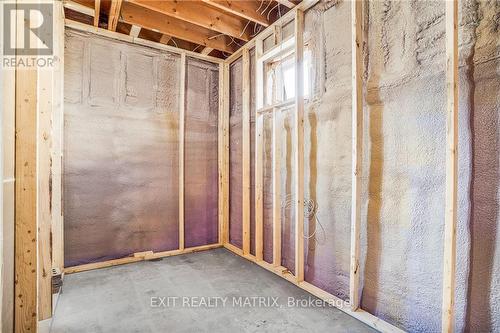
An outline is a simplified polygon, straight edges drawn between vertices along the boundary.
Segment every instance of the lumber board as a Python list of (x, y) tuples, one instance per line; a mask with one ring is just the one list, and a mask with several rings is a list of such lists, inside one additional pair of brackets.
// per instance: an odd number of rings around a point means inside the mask
[(352, 143), (352, 172), (351, 176), (352, 182), (351, 215), (351, 237), (350, 260), (350, 299), (351, 309), (354, 311), (358, 309), (360, 305), (359, 285), (360, 281), (360, 271), (359, 267), (360, 259), (360, 240), (361, 188), (361, 176), (362, 156), (363, 116), (362, 75), (363, 71), (362, 54), (362, 1), (353, 1), (351, 4), (351, 22), (352, 30), (351, 34), (352, 56)]
[(185, 184), (184, 177), (184, 155), (185, 133), (185, 102), (186, 80), (186, 54), (181, 54), (180, 69), (179, 115), (179, 249), (183, 250), (185, 246), (184, 209), (185, 208), (184, 201), (184, 188)]
[(446, 109), (446, 187), (444, 241), (443, 274), (442, 330), (442, 332), (450, 333), (454, 331), (454, 323), (455, 311), (454, 304), (456, 279), (455, 275), (456, 267), (456, 235), (457, 213), (458, 179), (458, 60), (458, 0), (446, 1), (445, 17), (446, 37), (446, 92), (447, 96)]
[(303, 29), (304, 31), (304, 12), (298, 9), (295, 13), (295, 76), (296, 80), (295, 85), (295, 128), (296, 130), (294, 138), (296, 150), (295, 159), (295, 172), (294, 176), (295, 180), (295, 266), (295, 273), (297, 281), (300, 282), (304, 280), (304, 183), (304, 103), (304, 74), (303, 70), (304, 48)]
[(250, 136), (250, 97), (250, 56), (248, 48), (244, 47), (242, 55), (242, 60), (243, 70), (242, 74), (243, 78), (242, 83), (242, 160), (242, 185), (243, 189), (242, 198), (242, 226), (243, 254), (250, 254), (250, 204), (251, 182), (250, 171), (251, 173), (250, 158), (251, 143)]
[(100, 262), (68, 267), (64, 268), (64, 274), (71, 274), (86, 271), (103, 268), (132, 263), (141, 261), (157, 259), (178, 255), (191, 253), (203, 251), (218, 248), (223, 246), (217, 242), (216, 244), (212, 244), (188, 248), (181, 250), (175, 250), (160, 252), (146, 251), (139, 253), (132, 254), (132, 255), (127, 257)]

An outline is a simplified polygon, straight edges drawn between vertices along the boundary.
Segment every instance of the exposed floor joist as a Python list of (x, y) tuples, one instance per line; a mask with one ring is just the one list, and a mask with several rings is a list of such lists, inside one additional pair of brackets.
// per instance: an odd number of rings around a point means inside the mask
[(112, 0), (108, 18), (108, 29), (112, 31), (116, 31), (116, 27), (118, 23), (120, 15), (121, 8), (122, 6), (123, 0)]
[(231, 42), (230, 38), (224, 35), (218, 35), (210, 30), (187, 22), (176, 18), (166, 16), (159, 13), (131, 3), (127, 2), (122, 5), (122, 18), (124, 22), (141, 26), (141, 27), (182, 39), (229, 53), (233, 53), (237, 49), (237, 45)]
[[(251, 39), (264, 28), (268, 26), (294, 6), (298, 1), (275, 1), (266, 2), (245, 0), (241, 1), (201, 0), (196, 1), (146, 0), (68, 0), (64, 2), (66, 9), (72, 10), (68, 18), (87, 24), (126, 34), (134, 37), (147, 38), (155, 34), (166, 35), (160, 40), (156, 38), (150, 40), (204, 54), (211, 54), (216, 57), (226, 58)], [(152, 32), (144, 34), (144, 30)]]
[(269, 26), (271, 23), (266, 17), (266, 15), (262, 14), (258, 11), (259, 7), (259, 3), (254, 1), (229, 1), (207, 0), (201, 0), (211, 5), (227, 12), (245, 19), (250, 20), (261, 25), (265, 27)]
[(142, 7), (200, 26), (212, 30), (246, 41), (251, 40), (251, 35), (247, 22), (227, 13), (223, 12), (200, 1), (184, 1), (180, 2), (168, 1), (134, 0), (128, 0), (128, 2), (133, 3)]

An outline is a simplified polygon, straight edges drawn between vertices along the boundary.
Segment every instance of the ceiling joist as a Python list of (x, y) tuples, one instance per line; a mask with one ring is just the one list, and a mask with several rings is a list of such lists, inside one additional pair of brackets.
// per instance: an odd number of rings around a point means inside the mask
[(232, 0), (234, 1), (214, 0), (201, 0), (204, 2), (214, 7), (245, 19), (250, 20), (261, 25), (265, 27), (269, 26), (271, 23), (267, 18), (265, 14), (261, 14), (259, 11), (260, 7), (258, 1), (240, 1)]
[(151, 30), (199, 44), (205, 47), (210, 47), (228, 53), (233, 53), (239, 46), (227, 36), (215, 32), (211, 30), (187, 22), (176, 18), (166, 16), (162, 14), (134, 4), (126, 1), (122, 6), (121, 12), (123, 21), (130, 24), (139, 26)]
[(135, 4), (166, 15), (172, 17), (212, 30), (246, 41), (251, 40), (250, 28), (247, 20), (243, 20), (230, 14), (223, 12), (200, 1), (163, 1), (141, 0), (128, 0), (128, 2)]
[(120, 13), (122, 5), (123, 0), (112, 0), (108, 19), (108, 30), (115, 31), (116, 31), (116, 27), (118, 23), (120, 17)]

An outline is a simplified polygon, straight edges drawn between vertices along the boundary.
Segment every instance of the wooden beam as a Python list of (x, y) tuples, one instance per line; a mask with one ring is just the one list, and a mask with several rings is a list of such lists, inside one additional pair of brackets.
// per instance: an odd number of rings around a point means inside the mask
[(212, 6), (225, 11), (232, 14), (251, 21), (266, 27), (270, 25), (269, 21), (264, 14), (260, 14), (258, 11), (259, 6), (259, 2), (255, 1), (240, 1), (234, 0), (230, 1), (220, 0), (201, 0)]
[[(37, 332), (38, 311), (37, 306), (37, 276), (38, 272), (37, 261), (38, 250), (37, 245), (38, 234), (37, 229), (37, 118), (38, 110), (37, 106), (38, 100), (37, 95), (38, 71), (36, 67), (26, 68), (17, 67), (16, 72), (16, 115), (15, 170), (15, 274), (14, 293), (15, 297), (14, 320), (14, 329), (16, 333)], [(24, 42), (24, 22), (17, 18), (17, 30), (16, 37), (18, 45)], [(36, 22), (26, 22), (32, 26), (37, 26)], [(24, 19), (31, 21), (31, 17)]]
[(250, 208), (251, 180), (250, 173), (251, 169), (250, 162), (251, 158), (250, 119), (250, 104), (251, 100), (250, 91), (250, 56), (248, 48), (244, 47), (242, 58), (243, 71), (242, 74), (242, 151), (242, 183), (243, 191), (242, 196), (243, 204), (242, 202), (243, 217), (242, 228), (243, 236), (242, 234), (243, 244), (242, 248), (244, 254), (250, 254)]
[(360, 304), (359, 288), (360, 272), (359, 268), (360, 256), (360, 246), (361, 182), (363, 122), (363, 87), (362, 76), (363, 72), (362, 51), (362, 2), (358, 0), (351, 2), (352, 9), (351, 14), (352, 70), (352, 176), (351, 225), (350, 273), (350, 300), (351, 308), (354, 312), (359, 308)]
[(51, 165), (52, 128), (53, 78), (53, 69), (45, 69), (38, 72), (38, 134), (37, 138), (38, 144), (37, 174), (37, 182), (38, 202), (37, 206), (38, 256), (38, 320), (44, 320), (52, 317), (52, 260), (51, 237), (52, 210), (51, 199)]
[(445, 17), (446, 37), (446, 81), (447, 101), (446, 118), (447, 116), (446, 137), (447, 144), (446, 155), (446, 191), (444, 241), (443, 276), (442, 330), (442, 332), (450, 333), (454, 331), (455, 308), (454, 303), (455, 294), (456, 246), (457, 205), (458, 179), (458, 65), (459, 61), (458, 50), (458, 0), (446, 1)]
[(132, 37), (137, 38), (139, 35), (141, 31), (141, 27), (136, 25), (132, 25), (129, 35)]
[(95, 17), (95, 7), (93, 6), (88, 2), (81, 3), (76, 1), (72, 1), (71, 0), (67, 1), (64, 1), (64, 7), (77, 12), (79, 13), (86, 14), (84, 15)]
[(61, 1), (54, 2), (54, 3), (54, 53), (55, 57), (54, 70), (54, 95), (52, 121), (53, 140), (52, 141), (52, 236), (52, 267), (58, 269), (62, 272), (64, 265), (64, 242), (62, 200), (62, 166), (64, 114), (64, 45), (65, 32), (64, 9)]
[[(128, 35), (110, 31), (106, 29), (98, 28), (68, 19), (65, 19), (65, 26), (80, 31), (89, 32), (101, 36), (139, 45), (141, 45), (160, 50), (164, 50), (176, 54), (185, 54), (190, 57), (218, 64), (223, 63), (223, 59), (201, 54), (187, 50), (141, 38), (133, 38)], [(145, 30), (141, 29), (141, 34)]]
[(130, 2), (160, 13), (172, 17), (221, 33), (246, 41), (251, 40), (251, 32), (247, 21), (226, 13), (204, 3), (197, 1), (162, 1), (140, 0), (127, 0)]
[(162, 14), (134, 4), (127, 2), (122, 5), (122, 17), (124, 22), (137, 25), (147, 29), (155, 31), (202, 45), (214, 48), (228, 53), (232, 53), (237, 49), (237, 45), (233, 43), (230, 46), (230, 41), (227, 36), (219, 35), (210, 30), (178, 19), (173, 17), (169, 17)]
[(167, 45), (170, 40), (171, 40), (171, 36), (169, 36), (165, 34), (163, 34), (159, 42), (163, 44)]
[(273, 197), (272, 201), (273, 213), (273, 266), (281, 266), (281, 188), (281, 177), (280, 166), (281, 148), (280, 118), (278, 113), (281, 112), (277, 109), (273, 109), (272, 118), (272, 175)]
[(111, 0), (111, 5), (109, 13), (108, 22), (108, 30), (115, 31), (119, 20), (120, 18), (120, 14), (122, 6), (123, 0)]
[(185, 102), (186, 80), (186, 58), (185, 54), (181, 54), (180, 71), (180, 80), (179, 103), (179, 249), (183, 250), (185, 246), (184, 227), (184, 155), (185, 127)]
[(294, 25), (295, 25), (295, 96), (296, 105), (295, 126), (296, 132), (294, 138), (296, 150), (295, 159), (295, 196), (296, 194), (295, 208), (295, 273), (297, 281), (300, 282), (304, 280), (304, 187), (304, 144), (303, 140), (304, 134), (304, 73), (303, 69), (304, 47), (303, 30), (304, 32), (304, 12), (301, 10), (296, 10)]
[[(262, 115), (256, 114), (255, 129), (255, 254), (258, 261), (263, 261), (263, 142), (264, 124)], [(264, 83), (263, 74), (263, 64), (260, 59), (263, 53), (263, 40), (257, 39), (255, 43), (255, 48), (256, 70), (255, 75), (256, 85), (256, 105), (257, 109), (262, 108), (263, 104)]]
[(99, 23), (100, 11), (101, 0), (95, 0), (94, 15), (94, 26), (97, 27), (98, 27)]
[(219, 122), (218, 152), (219, 172), (219, 183), (218, 187), (219, 191), (219, 212), (218, 216), (219, 220), (219, 242), (222, 244), (228, 243), (229, 239), (229, 63), (221, 63), (219, 67), (219, 114), (218, 118)]
[(206, 47), (199, 53), (206, 55), (210, 54), (213, 50), (213, 48), (207, 47)]
[(216, 243), (218, 244), (211, 244), (194, 247), (186, 248), (182, 250), (173, 250), (160, 252), (146, 251), (139, 253), (133, 254), (127, 257), (100, 262), (68, 267), (64, 269), (64, 274), (71, 274), (86, 271), (120, 265), (127, 264), (135, 262), (144, 261), (168, 257), (178, 255), (204, 251), (221, 247), (223, 245)]

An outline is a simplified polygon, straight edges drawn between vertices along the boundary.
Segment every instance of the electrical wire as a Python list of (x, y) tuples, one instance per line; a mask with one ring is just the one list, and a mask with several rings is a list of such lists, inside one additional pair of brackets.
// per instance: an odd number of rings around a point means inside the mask
[[(307, 229), (304, 224), (304, 229), (310, 230), (310, 223), (314, 220), (314, 230), (308, 235), (304, 230), (304, 238), (308, 240), (312, 240), (319, 244), (323, 243), (326, 238), (326, 234), (323, 226), (320, 221), (318, 217), (319, 205), (313, 200), (304, 198), (304, 218), (307, 223)], [(291, 194), (287, 194), (281, 204), (281, 208), (284, 214), (286, 214), (286, 210), (292, 207), (294, 200), (293, 196)], [(318, 229), (318, 225), (322, 234), (321, 241), (319, 238)]]

